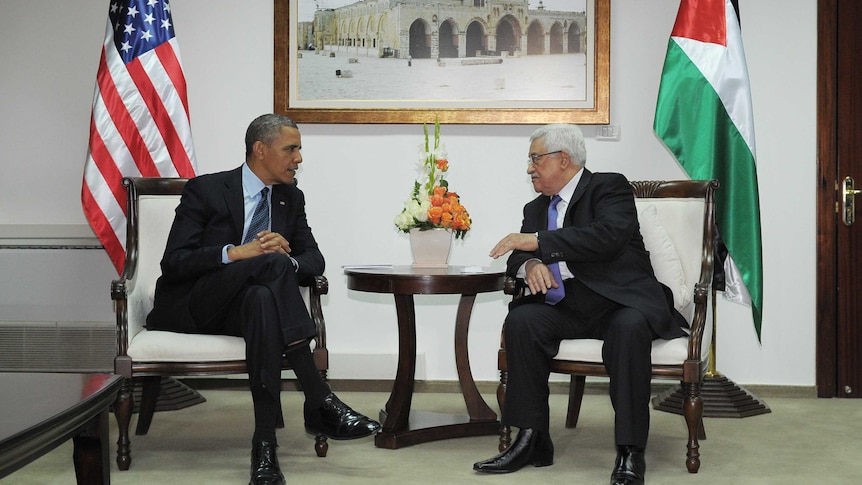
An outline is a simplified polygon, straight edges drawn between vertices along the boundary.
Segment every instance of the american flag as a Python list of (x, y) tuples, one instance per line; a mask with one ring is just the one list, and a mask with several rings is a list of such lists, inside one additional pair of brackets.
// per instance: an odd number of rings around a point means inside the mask
[(84, 171), (82, 190), (82, 205), (87, 218), (118, 272), (122, 272), (125, 260), (126, 220), (126, 195), (121, 178), (128, 176), (161, 177), (194, 177), (196, 164), (190, 126), (186, 86), (168, 0), (111, 0), (106, 31), (97, 73), (91, 120), (88, 153)]

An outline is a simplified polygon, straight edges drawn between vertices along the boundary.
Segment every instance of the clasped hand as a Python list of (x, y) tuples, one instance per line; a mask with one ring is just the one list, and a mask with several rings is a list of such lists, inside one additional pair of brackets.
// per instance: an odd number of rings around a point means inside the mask
[[(546, 294), (549, 288), (556, 288), (559, 286), (549, 268), (538, 259), (531, 259), (525, 263), (525, 282), (528, 286), (533, 294), (541, 293)], [(512, 250), (533, 251), (538, 250), (538, 239), (535, 234), (517, 233), (511, 233), (499, 241), (491, 251), (489, 255), (493, 258), (496, 259)]]
[(228, 256), (230, 260), (235, 261), (249, 258), (264, 254), (277, 253), (288, 255), (291, 251), (290, 244), (283, 236), (278, 233), (267, 230), (258, 233), (257, 237), (249, 242), (229, 249)]

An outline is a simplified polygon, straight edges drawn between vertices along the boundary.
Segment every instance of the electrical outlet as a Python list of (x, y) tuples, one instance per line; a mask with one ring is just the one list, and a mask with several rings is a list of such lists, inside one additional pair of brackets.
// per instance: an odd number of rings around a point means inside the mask
[(620, 137), (620, 129), (619, 125), (603, 125), (599, 127), (597, 133), (596, 140), (601, 141), (619, 141)]

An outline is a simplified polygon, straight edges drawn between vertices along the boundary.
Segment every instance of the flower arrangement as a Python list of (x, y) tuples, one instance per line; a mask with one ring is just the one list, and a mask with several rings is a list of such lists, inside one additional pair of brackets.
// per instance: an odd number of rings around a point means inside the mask
[(415, 182), (410, 198), (404, 204), (404, 208), (395, 219), (395, 225), (402, 232), (409, 233), (411, 229), (427, 230), (437, 228), (443, 228), (453, 231), (456, 238), (463, 238), (471, 226), (471, 218), (465, 207), (461, 204), (458, 194), (449, 190), (449, 185), (445, 177), (449, 167), (445, 148), (441, 145), (439, 120), (435, 120), (433, 146), (431, 147), (427, 125), (423, 124), (425, 138), (424, 145), (419, 145), (419, 177)]

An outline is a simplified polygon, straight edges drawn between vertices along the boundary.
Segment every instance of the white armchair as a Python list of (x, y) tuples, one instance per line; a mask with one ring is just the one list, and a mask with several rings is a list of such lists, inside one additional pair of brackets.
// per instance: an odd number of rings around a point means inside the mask
[[(127, 211), (126, 258), (123, 272), (111, 285), (111, 297), (114, 302), (117, 324), (117, 354), (114, 361), (115, 373), (126, 377), (113, 407), (119, 430), (117, 461), (120, 470), (127, 470), (131, 463), (129, 427), (134, 404), (132, 379), (143, 381), (136, 435), (147, 434), (154, 413), (162, 376), (194, 376), (245, 373), (245, 343), (242, 337), (177, 333), (164, 331), (150, 331), (145, 328), (146, 317), (153, 306), (155, 283), (160, 274), (160, 263), (174, 216), (186, 179), (172, 178), (127, 178), (122, 181), (127, 189)], [(328, 359), (325, 324), (319, 296), (328, 292), (328, 283), (325, 277), (318, 275), (310, 286), (303, 288), (303, 294), (318, 330), (313, 347), (314, 361), (322, 376), (326, 378)], [(325, 456), (328, 448), (325, 437), (318, 437), (315, 446), (318, 456)], [(284, 369), (290, 368), (285, 360)]]

